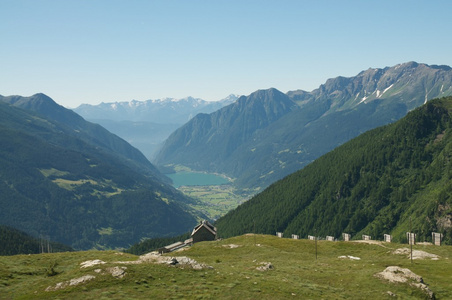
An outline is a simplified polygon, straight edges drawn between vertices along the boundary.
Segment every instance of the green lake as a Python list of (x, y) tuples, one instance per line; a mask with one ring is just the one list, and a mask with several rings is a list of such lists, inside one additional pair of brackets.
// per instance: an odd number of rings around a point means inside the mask
[(170, 178), (171, 178), (173, 182), (173, 186), (177, 188), (181, 186), (196, 186), (213, 185), (217, 185), (228, 184), (230, 181), (226, 178), (218, 175), (205, 173), (193, 172), (189, 172), (185, 171), (183, 172), (179, 172), (171, 174), (165, 174)]

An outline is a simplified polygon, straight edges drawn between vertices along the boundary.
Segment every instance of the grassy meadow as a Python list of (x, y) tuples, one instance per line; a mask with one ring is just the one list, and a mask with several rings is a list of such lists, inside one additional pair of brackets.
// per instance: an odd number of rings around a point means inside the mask
[(211, 219), (215, 220), (217, 219), (236, 207), (243, 202), (249, 197), (238, 194), (232, 185), (213, 185), (207, 186), (184, 186), (177, 188), (186, 195), (199, 201), (195, 204), (191, 204), (191, 207), (204, 213)]
[[(217, 241), (198, 243), (184, 251), (166, 254), (170, 256), (186, 256), (213, 267), (200, 270), (157, 264), (122, 264), (117, 261), (136, 261), (138, 256), (111, 251), (98, 251), (8, 256), (0, 256), (0, 299), (424, 299), (427, 295), (419, 289), (404, 283), (391, 283), (374, 276), (389, 266), (398, 266), (406, 268), (423, 277), (424, 282), (434, 293), (437, 299), (452, 299), (452, 248), (448, 246), (415, 245), (413, 249), (421, 250), (438, 255), (440, 260), (425, 259), (412, 261), (405, 255), (393, 254), (394, 250), (408, 245), (389, 243), (373, 244), (353, 242), (337, 242), (317, 241), (317, 260), (314, 240), (295, 240), (263, 235), (246, 235)], [(87, 282), (53, 291), (44, 291), (49, 287), (86, 275), (92, 275), (96, 277)], [(105, 272), (106, 268), (116, 266), (127, 267), (124, 278), (116, 278)], [(83, 261), (99, 259), (107, 263), (86, 268), (79, 268)], [(256, 269), (266, 263), (271, 263), (272, 269), (264, 271)], [(353, 256), (361, 259), (338, 258), (339, 256)], [(103, 270), (97, 274), (96, 269)]]

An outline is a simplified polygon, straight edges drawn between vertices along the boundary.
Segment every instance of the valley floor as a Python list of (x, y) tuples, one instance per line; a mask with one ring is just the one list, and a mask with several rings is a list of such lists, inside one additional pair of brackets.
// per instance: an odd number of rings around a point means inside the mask
[[(284, 239), (271, 236), (249, 234), (219, 241), (199, 243), (180, 252), (171, 253), (159, 258), (154, 255), (138, 256), (111, 251), (94, 251), (0, 257), (0, 299), (220, 299), (428, 299), (428, 291), (433, 292), (437, 299), (452, 299), (452, 250), (451, 246), (415, 245), (414, 250), (432, 254), (411, 261), (406, 251), (409, 245), (384, 243), (333, 242), (317, 241), (317, 260), (315, 241)], [(391, 282), (377, 275), (390, 266), (397, 266), (394, 276), (402, 274), (405, 268), (420, 276), (425, 286), (421, 286), (419, 280), (409, 279), (405, 282)], [(183, 263), (197, 261), (198, 265)], [(176, 257), (177, 263), (170, 257)]]
[(189, 205), (196, 210), (203, 212), (209, 219), (215, 220), (224, 215), (229, 211), (235, 208), (246, 200), (251, 196), (239, 194), (232, 185), (228, 184), (228, 185), (197, 186), (182, 186), (177, 188), (186, 195), (197, 200), (197, 204)]

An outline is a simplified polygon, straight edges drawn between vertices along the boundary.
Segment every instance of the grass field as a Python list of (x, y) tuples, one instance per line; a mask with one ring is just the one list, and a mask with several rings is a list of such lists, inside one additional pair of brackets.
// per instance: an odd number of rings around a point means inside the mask
[[(375, 274), (382, 271), (388, 266), (398, 266), (406, 268), (423, 277), (424, 282), (434, 292), (437, 299), (452, 299), (452, 266), (451, 262), (452, 248), (448, 246), (415, 245), (414, 250), (421, 250), (439, 255), (439, 260), (424, 259), (411, 261), (407, 256), (393, 253), (395, 249), (408, 246), (400, 244), (373, 244), (350, 242), (337, 242), (317, 241), (317, 260), (314, 241), (282, 239), (273, 236), (255, 235), (247, 235), (218, 241), (198, 243), (184, 251), (170, 254), (170, 256), (187, 256), (214, 268), (198, 270), (165, 265), (149, 264), (121, 264), (117, 261), (136, 261), (137, 256), (109, 251), (96, 251), (0, 257), (0, 299), (211, 299), (423, 299), (428, 296), (420, 289), (405, 283), (392, 283), (376, 277)], [(55, 291), (45, 291), (47, 287), (56, 285), (86, 275), (96, 276), (92, 280), (75, 286), (68, 286)], [(122, 278), (116, 278), (104, 272), (108, 267), (126, 266), (126, 275)], [(82, 269), (79, 263), (98, 258), (107, 263)], [(274, 268), (266, 271), (256, 270), (265, 263), (270, 263)], [(361, 259), (357, 260), (338, 257), (348, 255)]]
[(188, 196), (197, 200), (199, 202), (191, 207), (206, 214), (210, 219), (215, 220), (227, 213), (229, 211), (235, 208), (240, 204), (248, 199), (249, 196), (246, 196), (238, 194), (232, 185), (215, 185), (211, 186), (184, 186), (177, 188)]

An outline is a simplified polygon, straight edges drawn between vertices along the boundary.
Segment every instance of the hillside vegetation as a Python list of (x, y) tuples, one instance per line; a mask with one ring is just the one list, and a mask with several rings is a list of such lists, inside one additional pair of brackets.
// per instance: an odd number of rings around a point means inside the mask
[(425, 105), (413, 111), (396, 123), (372, 130), (331, 151), (303, 169), (273, 184), (264, 191), (218, 220), (216, 225), (224, 238), (250, 232), (273, 234), (277, 231), (283, 232), (287, 237), (294, 233), (304, 237), (315, 232), (322, 236), (331, 235), (337, 238), (344, 232), (349, 233), (356, 238), (361, 238), (362, 234), (370, 235), (376, 239), (383, 239), (383, 233), (392, 234), (397, 242), (406, 242), (405, 234), (409, 229), (411, 216), (413, 232), (417, 233), (418, 241), (431, 241), (431, 231), (443, 233), (446, 244), (452, 244), (452, 123), (451, 119), (452, 105), (452, 97), (431, 100)]
[(234, 179), (235, 187), (251, 191), (261, 191), (274, 182), (304, 167), (317, 158), (353, 138), (371, 129), (397, 121), (410, 111), (431, 99), (452, 95), (452, 68), (445, 66), (436, 66), (409, 62), (390, 67), (365, 70), (352, 78), (340, 77), (329, 79), (317, 89), (310, 92), (298, 90), (285, 94), (275, 89), (259, 90), (247, 96), (242, 96), (234, 103), (208, 115), (200, 114), (178, 129), (169, 137), (155, 161), (156, 165), (183, 165), (196, 170), (224, 174)]
[[(425, 251), (437, 259), (416, 259), (411, 263), (407, 254), (397, 254), (397, 249), (406, 248), (407, 244), (369, 244), (353, 242), (317, 242), (317, 260), (314, 241), (304, 240), (281, 239), (274, 236), (255, 235), (245, 235), (220, 241), (199, 243), (185, 251), (170, 254), (168, 258), (177, 256), (181, 264), (175, 265), (146, 263), (143, 259), (133, 255), (108, 251), (97, 251), (0, 257), (0, 299), (47, 299), (51, 298), (66, 299), (393, 299), (428, 299), (427, 291), (419, 287), (420, 282), (410, 279), (405, 282), (394, 283), (377, 276), (389, 266), (407, 268), (422, 278), (425, 287), (438, 299), (450, 299), (452, 295), (452, 285), (450, 274), (452, 258), (450, 246), (436, 246), (414, 245), (414, 251)], [(181, 256), (185, 256), (197, 261), (203, 268), (198, 270), (182, 264)], [(91, 260), (92, 266), (81, 267)], [(71, 279), (74, 285), (68, 285)]]
[(62, 244), (49, 241), (43, 238), (39, 239), (33, 237), (21, 231), (6, 226), (0, 225), (0, 235), (1, 239), (0, 248), (0, 255), (4, 256), (5, 255), (30, 254), (35, 254), (48, 252), (48, 253), (68, 251), (72, 251), (74, 250), (70, 247)]
[(46, 96), (39, 95), (30, 98), (16, 97), (4, 98), (5, 102), (0, 101), (0, 140), (2, 144), (0, 148), (0, 224), (16, 228), (35, 237), (46, 236), (52, 240), (69, 245), (78, 250), (82, 249), (128, 247), (143, 238), (149, 237), (177, 235), (189, 231), (197, 222), (196, 218), (199, 214), (188, 208), (187, 203), (193, 201), (169, 185), (169, 179), (162, 175), (139, 151), (101, 127), (87, 122), (73, 112), (59, 106)]

